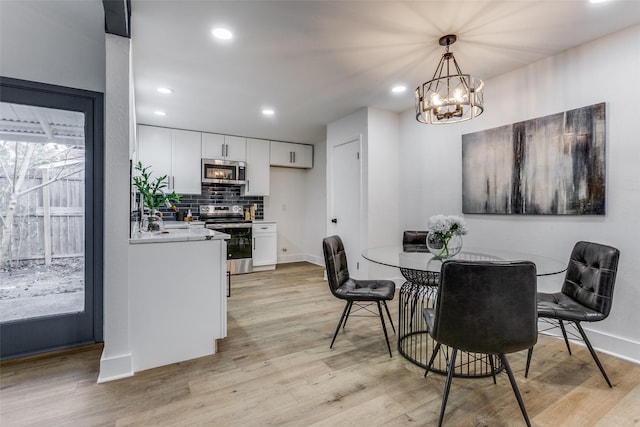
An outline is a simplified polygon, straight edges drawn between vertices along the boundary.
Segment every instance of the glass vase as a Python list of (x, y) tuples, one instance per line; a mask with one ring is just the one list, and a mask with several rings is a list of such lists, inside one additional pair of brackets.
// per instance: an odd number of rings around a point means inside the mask
[(453, 257), (461, 251), (463, 243), (462, 237), (459, 235), (454, 235), (447, 239), (443, 239), (438, 233), (430, 232), (427, 234), (426, 243), (427, 247), (434, 256), (439, 259), (448, 259)]
[(151, 213), (148, 215), (144, 215), (142, 221), (141, 231), (146, 232), (159, 232), (164, 230), (164, 223), (162, 217), (159, 216), (155, 210), (151, 210)]

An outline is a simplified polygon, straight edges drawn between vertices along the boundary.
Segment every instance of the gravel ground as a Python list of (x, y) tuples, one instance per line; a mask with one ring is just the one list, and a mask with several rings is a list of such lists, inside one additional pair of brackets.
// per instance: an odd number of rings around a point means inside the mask
[(83, 258), (67, 258), (54, 260), (50, 266), (45, 266), (43, 262), (31, 261), (24, 262), (19, 267), (15, 267), (8, 271), (0, 270), (0, 322), (4, 322), (18, 319), (72, 312), (82, 311), (84, 307), (84, 283)]

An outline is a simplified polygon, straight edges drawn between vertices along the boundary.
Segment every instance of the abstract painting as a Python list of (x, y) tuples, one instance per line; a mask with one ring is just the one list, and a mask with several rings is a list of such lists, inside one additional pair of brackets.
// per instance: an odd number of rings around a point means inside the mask
[(606, 135), (605, 102), (593, 105), (469, 134), (462, 135), (462, 192), (463, 212), (469, 214), (498, 214), (605, 215), (605, 151)]

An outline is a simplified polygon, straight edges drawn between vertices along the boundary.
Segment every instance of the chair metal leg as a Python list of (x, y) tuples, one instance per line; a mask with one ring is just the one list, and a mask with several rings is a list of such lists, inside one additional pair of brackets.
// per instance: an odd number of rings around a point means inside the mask
[(344, 323), (343, 321), (342, 325), (343, 331), (346, 327), (346, 324), (350, 314), (353, 303), (354, 302), (350, 302), (348, 308), (348, 309), (344, 318)]
[(495, 356), (491, 354), (489, 354), (487, 355), (489, 362), (490, 366), (494, 384), (497, 384), (496, 380), (496, 376), (495, 374), (496, 372), (493, 357)]
[(528, 351), (526, 364), (525, 371), (525, 379), (526, 377), (527, 379), (530, 366), (530, 364), (533, 352), (533, 347), (531, 347)]
[(446, 405), (451, 385), (454, 370), (455, 366), (455, 362), (457, 351), (458, 350), (454, 348), (452, 351), (451, 359), (450, 359), (447, 370), (447, 376), (444, 389), (443, 396), (438, 424), (438, 427), (442, 426)]
[(380, 301), (376, 301), (378, 307), (379, 315), (381, 322), (387, 345), (390, 356), (391, 357), (392, 357), (392, 353), (386, 328)]
[(612, 385), (596, 353), (586, 335), (580, 324), (578, 321), (574, 321), (574, 322), (584, 341), (593, 358), (601, 372), (609, 387), (612, 388)]
[(424, 375), (424, 377), (426, 377), (433, 364), (434, 361), (441, 346), (441, 344), (437, 342), (432, 353), (432, 355), (429, 361), (426, 369)]
[(502, 353), (500, 356), (503, 365), (507, 373), (513, 390), (526, 423), (528, 427), (531, 427), (531, 425), (521, 396), (514, 377), (506, 356)]
[(387, 315), (391, 324), (394, 334), (396, 334), (396, 332), (388, 307), (386, 303), (386, 301), (382, 301), (382, 303), (386, 309)]
[(341, 317), (337, 327), (334, 334), (330, 347), (331, 349), (335, 341), (337, 335), (343, 322), (346, 322), (345, 318), (347, 314), (350, 310), (352, 303), (351, 301), (347, 301)]
[(559, 325), (561, 329), (564, 339), (566, 345), (569, 353), (571, 356), (572, 354), (569, 342), (564, 324), (562, 320), (557, 320), (559, 321)]

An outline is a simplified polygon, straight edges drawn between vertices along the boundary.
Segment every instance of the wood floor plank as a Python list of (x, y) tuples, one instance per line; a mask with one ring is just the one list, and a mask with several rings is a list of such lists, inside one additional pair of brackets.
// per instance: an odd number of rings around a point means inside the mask
[[(228, 303), (228, 337), (219, 341), (217, 354), (138, 373), (133, 377), (102, 384), (96, 384), (101, 350), (97, 348), (21, 361), (4, 362), (0, 366), (0, 426), (276, 426), (431, 426), (437, 423), (445, 377), (433, 373), (423, 379), (424, 370), (407, 361), (396, 351), (396, 337), (389, 328), (394, 357), (389, 357), (378, 318), (351, 318), (345, 329), (340, 331), (332, 350), (329, 345), (344, 305), (330, 294), (321, 268), (307, 263), (278, 265), (276, 270), (232, 277), (232, 291)], [(605, 354), (599, 354), (615, 388), (609, 389), (584, 347), (574, 346), (574, 355), (569, 355), (562, 340), (540, 335), (528, 379), (523, 376), (526, 351), (508, 355), (533, 425), (539, 427), (640, 426), (640, 366)], [(502, 373), (494, 386), (492, 379), (454, 379), (445, 418), (446, 426), (517, 426), (525, 424), (506, 376)], [(398, 314), (397, 300), (388, 304), (397, 327)]]

